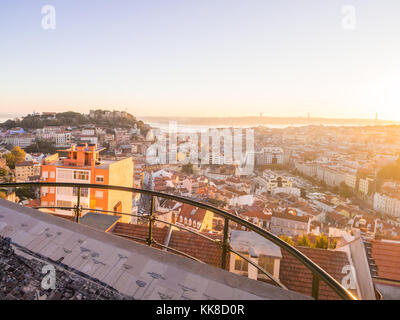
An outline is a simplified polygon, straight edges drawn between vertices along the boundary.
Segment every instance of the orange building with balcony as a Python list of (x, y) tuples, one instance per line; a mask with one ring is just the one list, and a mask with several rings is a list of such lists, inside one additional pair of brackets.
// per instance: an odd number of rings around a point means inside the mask
[[(101, 160), (99, 153), (105, 149), (98, 148), (96, 144), (81, 143), (77, 145), (71, 145), (70, 149), (62, 150), (58, 152), (68, 153), (66, 157), (59, 157), (59, 153), (43, 159), (41, 177), (43, 182), (59, 182), (86, 183), (104, 185), (113, 185), (133, 187), (133, 182), (134, 172), (133, 161), (131, 157), (116, 161)], [(82, 207), (96, 209), (128, 213), (132, 213), (132, 193), (120, 191), (102, 189), (86, 188), (82, 188), (80, 200)], [(78, 188), (54, 187), (41, 187), (41, 206), (72, 207), (76, 205), (78, 192)], [(57, 213), (73, 215), (73, 211), (56, 209)], [(131, 217), (127, 216), (122, 216), (120, 221), (129, 222)], [(89, 211), (83, 211), (84, 214)]]

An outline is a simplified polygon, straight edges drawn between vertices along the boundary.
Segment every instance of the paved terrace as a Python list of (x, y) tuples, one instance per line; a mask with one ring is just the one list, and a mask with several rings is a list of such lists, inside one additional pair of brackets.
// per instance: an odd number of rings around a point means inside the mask
[[(55, 276), (63, 278), (57, 285), (58, 295), (40, 292), (35, 297), (59, 299), (83, 298), (92, 299), (100, 298), (121, 299), (226, 299), (235, 300), (258, 299), (310, 299), (309, 297), (262, 282), (249, 279), (206, 264), (199, 263), (190, 259), (143, 245), (129, 240), (60, 218), (4, 200), (0, 200), (0, 234), (3, 244), (0, 248), (0, 259), (12, 264), (0, 276), (2, 290), (22, 288), (28, 279), (23, 280), (27, 275), (22, 274), (23, 269), (14, 261), (23, 261), (20, 259), (30, 259), (32, 264), (37, 266), (38, 262), (55, 264), (57, 271)], [(82, 293), (75, 294), (71, 283), (75, 283), (77, 276), (84, 284), (93, 295)], [(17, 293), (12, 297), (24, 299), (34, 299), (34, 295)], [(11, 252), (4, 238), (10, 238), (11, 247), (15, 252)], [(37, 271), (32, 276), (38, 277)], [(99, 296), (99, 291), (106, 292)], [(40, 279), (34, 279), (38, 284)], [(14, 284), (19, 281), (18, 286)]]

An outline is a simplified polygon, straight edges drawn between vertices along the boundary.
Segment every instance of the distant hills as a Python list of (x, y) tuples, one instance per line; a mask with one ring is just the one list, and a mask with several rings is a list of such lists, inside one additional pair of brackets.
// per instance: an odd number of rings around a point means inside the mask
[(227, 117), (223, 118), (217, 117), (157, 117), (146, 116), (142, 117), (138, 117), (143, 121), (157, 123), (167, 123), (170, 121), (176, 121), (182, 125), (207, 125), (211, 126), (218, 125), (244, 125), (248, 126), (269, 125), (337, 125), (377, 125), (400, 124), (400, 121), (377, 120), (373, 119), (358, 119), (320, 118), (294, 117), (262, 117), (258, 116), (240, 117)]
[(30, 129), (32, 130), (42, 128), (46, 126), (62, 126), (73, 127), (75, 126), (80, 127), (91, 124), (96, 126), (110, 128), (131, 128), (138, 127), (144, 135), (150, 128), (150, 126), (146, 124), (141, 120), (136, 119), (134, 116), (126, 112), (101, 110), (93, 110), (89, 115), (71, 111), (56, 113), (45, 112), (41, 114), (31, 114), (12, 120), (10, 119), (0, 124), (0, 128), (9, 129), (16, 127), (21, 127), (25, 129)]

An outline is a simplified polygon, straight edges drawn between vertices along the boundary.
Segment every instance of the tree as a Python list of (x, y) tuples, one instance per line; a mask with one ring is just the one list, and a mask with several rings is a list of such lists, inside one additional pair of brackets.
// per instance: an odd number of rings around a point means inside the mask
[(22, 200), (29, 199), (33, 199), (35, 196), (34, 190), (32, 188), (28, 187), (24, 187), (16, 189), (16, 194), (18, 198)]
[(284, 235), (279, 236), (280, 238), (289, 244), (289, 245), (294, 246), (294, 245), (293, 241), (291, 237)]
[(328, 249), (329, 243), (328, 239), (324, 233), (321, 233), (320, 235), (316, 237), (315, 246), (317, 248)]
[(11, 151), (10, 153), (5, 154), (6, 163), (9, 168), (14, 169), (16, 164), (24, 161), (26, 155), (24, 150), (22, 150), (19, 146), (15, 146)]
[(15, 168), (15, 157), (12, 153), (8, 153), (4, 155), (5, 160), (6, 158), (6, 163), (8, 167), (12, 169)]
[(297, 245), (299, 246), (308, 247), (312, 247), (311, 243), (309, 239), (308, 235), (304, 234), (298, 238), (297, 241)]
[(15, 164), (17, 164), (21, 162), (25, 161), (26, 154), (25, 151), (18, 146), (16, 146), (11, 150), (11, 154), (14, 155), (15, 159)]
[(182, 165), (182, 172), (186, 173), (187, 174), (193, 174), (193, 165), (190, 163)]
[(40, 152), (46, 154), (52, 154), (56, 153), (57, 149), (53, 143), (49, 141), (43, 140), (38, 140), (37, 142), (25, 148), (25, 150), (27, 153), (31, 153)]
[(351, 198), (354, 194), (350, 187), (345, 184), (345, 182), (343, 182), (340, 184), (339, 191), (339, 195), (345, 198)]

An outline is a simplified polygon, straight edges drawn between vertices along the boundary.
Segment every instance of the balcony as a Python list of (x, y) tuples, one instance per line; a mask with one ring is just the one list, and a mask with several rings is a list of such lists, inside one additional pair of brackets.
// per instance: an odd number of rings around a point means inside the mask
[[(331, 276), (299, 250), (291, 246), (271, 233), (243, 219), (217, 208), (185, 198), (139, 189), (115, 186), (65, 183), (0, 183), (0, 187), (47, 186), (108, 189), (145, 194), (151, 198), (150, 212), (140, 218), (148, 220), (147, 225), (141, 226), (143, 237), (136, 237), (129, 234), (129, 228), (119, 228), (119, 232), (108, 233), (107, 223), (115, 224), (117, 220), (109, 222), (102, 218), (100, 227), (89, 220), (97, 221), (94, 216), (82, 215), (83, 210), (105, 213), (114, 213), (100, 210), (82, 208), (77, 196), (77, 205), (73, 208), (58, 208), (74, 210), (75, 215), (72, 221), (57, 218), (49, 214), (2, 200), (0, 202), (0, 240), (6, 242), (5, 238), (10, 238), (10, 245), (17, 255), (27, 256), (45, 263), (54, 265), (63, 272), (70, 273), (77, 277), (81, 277), (80, 281), (89, 282), (104, 290), (109, 290), (112, 297), (127, 299), (228, 299), (236, 300), (255, 299), (307, 299), (319, 297), (320, 280), (342, 299), (357, 299)], [(230, 221), (243, 226), (283, 249), (293, 258), (297, 260), (312, 272), (311, 291), (308, 296), (289, 290), (275, 277), (241, 253), (235, 250), (230, 244)], [(208, 210), (223, 218), (225, 222), (222, 237), (215, 237), (160, 220), (154, 214), (154, 197), (166, 198)], [(165, 245), (158, 237), (159, 228), (154, 227), (155, 221), (183, 229), (182, 234), (200, 237), (203, 241), (210, 242), (221, 256), (218, 260), (219, 268), (205, 263), (199, 259), (171, 246)], [(254, 280), (226, 271), (229, 254), (237, 256), (245, 261), (260, 274), (267, 278), (270, 283)], [(89, 298), (98, 298), (85, 292), (79, 295)], [(64, 297), (63, 288), (57, 288), (60, 297)], [(137, 216), (130, 213), (117, 212), (121, 215)]]

